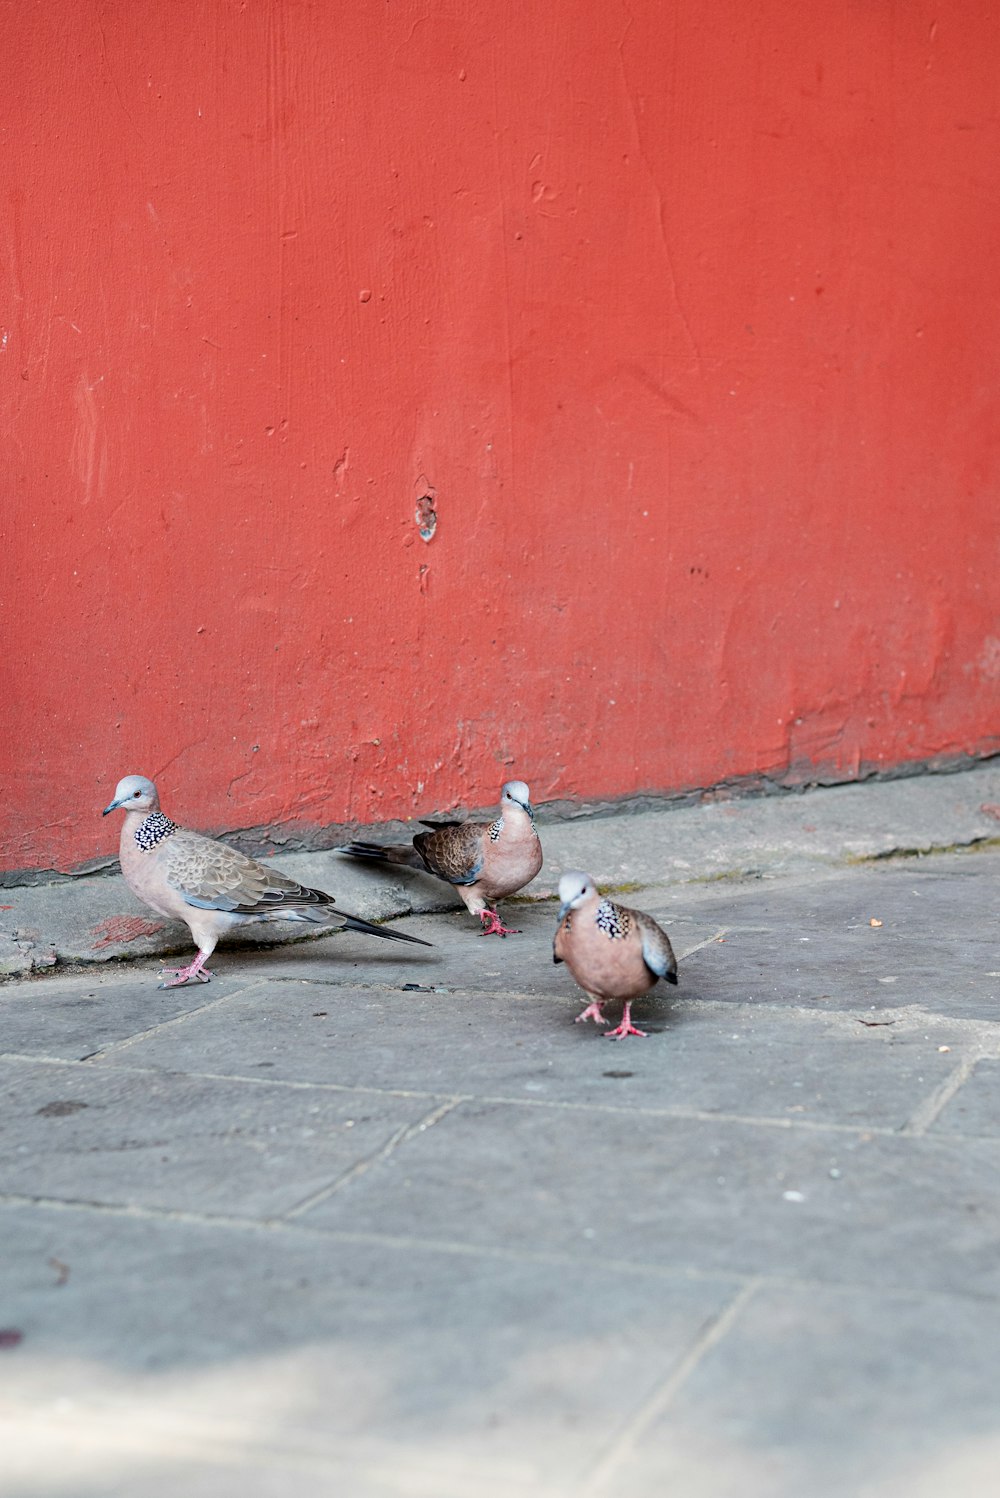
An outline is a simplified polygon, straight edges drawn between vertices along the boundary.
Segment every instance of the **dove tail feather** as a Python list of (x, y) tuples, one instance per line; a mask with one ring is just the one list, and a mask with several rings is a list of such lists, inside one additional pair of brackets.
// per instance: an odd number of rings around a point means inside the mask
[(387, 939), (400, 941), (423, 945), (429, 947), (434, 945), (422, 939), (399, 931), (391, 927), (384, 927), (369, 922), (361, 918), (338, 912), (341, 920), (346, 928)]
[(676, 986), (678, 982), (677, 972), (673, 971), (669, 971), (664, 975), (667, 982)]
[(426, 871), (423, 861), (411, 844), (384, 845), (363, 841), (355, 841), (334, 850), (355, 858), (387, 864), (406, 866)]

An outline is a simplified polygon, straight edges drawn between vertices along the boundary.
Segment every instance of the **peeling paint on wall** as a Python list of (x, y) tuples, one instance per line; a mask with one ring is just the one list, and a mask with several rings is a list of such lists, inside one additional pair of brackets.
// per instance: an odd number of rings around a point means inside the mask
[(438, 520), (436, 508), (436, 492), (422, 481), (419, 487), (422, 491), (416, 500), (415, 519), (421, 538), (428, 543), (434, 536), (437, 528)]

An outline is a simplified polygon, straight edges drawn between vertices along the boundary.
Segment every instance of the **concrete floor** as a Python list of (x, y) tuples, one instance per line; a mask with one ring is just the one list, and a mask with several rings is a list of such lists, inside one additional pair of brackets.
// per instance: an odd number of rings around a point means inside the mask
[(624, 896), (667, 926), (680, 959), (681, 984), (635, 1009), (650, 1038), (609, 1043), (595, 1027), (572, 1024), (581, 999), (565, 968), (551, 965), (552, 903), (508, 907), (523, 935), (484, 940), (465, 914), (423, 914), (398, 923), (437, 944), (424, 953), (345, 933), (293, 948), (220, 950), (210, 986), (160, 991), (152, 961), (10, 983), (1, 989), (3, 1106), (0, 1160), (0, 1413), (5, 1498), (405, 1498), (849, 1498), (983, 1498), (1000, 1493), (1000, 954), (996, 931), (1000, 854), (992, 850), (803, 870), (793, 876), (654, 886)]

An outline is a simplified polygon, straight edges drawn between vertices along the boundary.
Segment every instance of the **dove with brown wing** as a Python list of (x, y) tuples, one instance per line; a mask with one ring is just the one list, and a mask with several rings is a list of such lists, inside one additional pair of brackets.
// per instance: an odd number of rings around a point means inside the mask
[(493, 822), (423, 821), (426, 831), (417, 834), (410, 843), (389, 844), (355, 841), (336, 850), (361, 860), (415, 869), (452, 884), (469, 911), (481, 919), (484, 935), (518, 934), (514, 928), (505, 928), (497, 911), (497, 901), (518, 892), (536, 876), (542, 866), (543, 856), (527, 785), (521, 781), (511, 781), (502, 786), (499, 815)]
[(336, 908), (334, 897), (319, 889), (307, 887), (226, 844), (178, 826), (162, 813), (156, 785), (146, 777), (134, 775), (123, 777), (103, 815), (123, 808), (119, 855), (123, 877), (139, 899), (161, 914), (186, 922), (198, 947), (195, 958), (185, 967), (163, 970), (173, 977), (164, 987), (181, 986), (191, 981), (208, 982), (212, 974), (204, 966), (220, 938), (246, 924), (277, 920), (308, 921), (346, 928), (382, 938), (431, 946), (422, 939), (368, 922)]

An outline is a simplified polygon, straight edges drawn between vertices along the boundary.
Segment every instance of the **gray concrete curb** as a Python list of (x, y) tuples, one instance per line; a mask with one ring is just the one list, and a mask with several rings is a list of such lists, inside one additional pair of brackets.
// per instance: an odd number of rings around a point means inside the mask
[[(853, 861), (954, 849), (1000, 841), (1000, 762), (995, 760), (965, 771), (811, 790), (802, 794), (722, 799), (699, 805), (546, 823), (543, 807), (538, 824), (545, 851), (545, 867), (525, 893), (530, 898), (551, 898), (561, 871), (584, 868), (604, 886), (656, 886), (730, 877), (788, 875)], [(61, 967), (187, 951), (192, 946), (186, 926), (161, 920), (136, 901), (120, 877), (92, 876), (0, 890), (0, 977), (20, 977)], [(457, 907), (447, 887), (429, 878), (362, 867), (330, 850), (282, 855), (276, 865), (303, 883), (330, 890), (345, 910), (375, 922)], [(313, 938), (318, 932), (294, 922), (250, 928), (241, 940), (250, 944)]]

